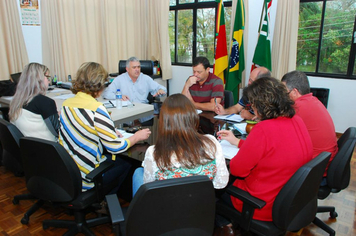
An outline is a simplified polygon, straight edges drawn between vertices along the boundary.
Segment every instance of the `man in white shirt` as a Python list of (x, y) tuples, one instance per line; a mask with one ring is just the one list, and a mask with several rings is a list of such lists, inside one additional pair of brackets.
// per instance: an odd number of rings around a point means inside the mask
[[(115, 93), (119, 88), (123, 96), (122, 97), (123, 101), (127, 101), (143, 103), (147, 104), (149, 99), (147, 99), (149, 92), (155, 97), (161, 95), (166, 94), (167, 91), (165, 87), (156, 82), (150, 77), (142, 73), (141, 72), (141, 68), (139, 60), (135, 57), (130, 57), (126, 62), (126, 70), (127, 72), (120, 75), (113, 80), (113, 81), (104, 92), (102, 96), (106, 99), (115, 99)], [(149, 122), (154, 116), (149, 116), (139, 119), (143, 126), (144, 122), (153, 123)]]

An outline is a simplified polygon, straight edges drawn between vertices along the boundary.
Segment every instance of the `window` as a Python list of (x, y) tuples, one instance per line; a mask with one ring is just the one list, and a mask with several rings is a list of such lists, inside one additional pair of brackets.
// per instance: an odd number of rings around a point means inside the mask
[(300, 0), (299, 26), (297, 50), (297, 69), (305, 72), (310, 75), (340, 78), (356, 78), (355, 56), (356, 46), (355, 36), (356, 32), (355, 24), (356, 20), (356, 2), (353, 0), (336, 0), (332, 1), (320, 0)]
[[(191, 65), (194, 58), (198, 56), (204, 56), (208, 58), (211, 64), (214, 62), (215, 48), (215, 28), (217, 4), (214, 0), (170, 0), (169, 25), (170, 49), (172, 64)], [(229, 42), (231, 15), (231, 10), (232, 2), (229, 1), (224, 2), (225, 14), (225, 23), (227, 34), (227, 41), (229, 46)]]

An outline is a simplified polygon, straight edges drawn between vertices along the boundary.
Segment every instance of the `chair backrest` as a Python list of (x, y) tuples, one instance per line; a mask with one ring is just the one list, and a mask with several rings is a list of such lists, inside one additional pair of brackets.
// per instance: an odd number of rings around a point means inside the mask
[[(154, 62), (151, 60), (140, 60), (141, 70), (142, 73), (148, 75), (148, 76), (152, 76), (153, 74)], [(118, 64), (118, 73), (121, 74), (126, 72), (126, 60), (120, 60)]]
[(207, 176), (193, 176), (188, 177), (156, 181), (142, 185), (137, 192), (130, 205), (125, 218), (126, 228), (126, 235), (208, 235), (212, 235), (214, 227), (215, 207), (215, 193), (212, 182)]
[(2, 164), (7, 168), (16, 174), (17, 173), (23, 172), (22, 162), (21, 161), (20, 147), (19, 145), (20, 139), (24, 135), (19, 131), (17, 127), (11, 123), (3, 119), (0, 119), (0, 140), (3, 151), (2, 156)]
[(234, 105), (234, 100), (233, 93), (232, 91), (224, 90), (224, 108), (226, 108), (230, 107)]
[(333, 189), (333, 192), (336, 192), (346, 188), (349, 184), (350, 180), (350, 162), (356, 142), (356, 127), (349, 127), (338, 140), (338, 149), (339, 149), (337, 153), (330, 164), (327, 173), (327, 182), (329, 188)]
[(329, 91), (331, 91), (327, 88), (310, 88), (310, 92), (313, 93), (313, 96), (317, 97), (324, 105), (327, 109), (329, 95)]
[(315, 217), (317, 210), (317, 195), (324, 171), (331, 156), (331, 153), (327, 152), (323, 152), (301, 167), (296, 172), (288, 181), (278, 194), (273, 205), (272, 216), (274, 224), (278, 227), (285, 230), (292, 231), (298, 230), (306, 226), (312, 222)]
[(20, 139), (21, 155), (25, 173), (27, 189), (31, 194), (40, 199), (53, 202), (69, 202), (76, 198), (82, 191), (82, 181), (79, 169), (74, 161), (63, 147), (59, 143), (36, 138), (30, 137), (25, 137)]

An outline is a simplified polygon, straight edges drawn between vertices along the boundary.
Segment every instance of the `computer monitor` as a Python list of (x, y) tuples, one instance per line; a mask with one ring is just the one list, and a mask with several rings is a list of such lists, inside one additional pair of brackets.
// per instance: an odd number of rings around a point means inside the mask
[(21, 74), (21, 72), (17, 73), (15, 73), (10, 75), (12, 80), (15, 84), (18, 84)]

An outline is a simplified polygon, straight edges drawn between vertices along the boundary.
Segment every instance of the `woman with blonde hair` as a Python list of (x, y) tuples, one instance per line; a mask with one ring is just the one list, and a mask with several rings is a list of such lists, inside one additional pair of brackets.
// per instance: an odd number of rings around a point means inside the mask
[(199, 117), (193, 104), (187, 97), (181, 94), (175, 94), (166, 98), (161, 108), (158, 129), (158, 137), (155, 145), (149, 147), (146, 152), (144, 160), (142, 164), (143, 168), (139, 168), (135, 171), (133, 179), (133, 196), (143, 183), (159, 180), (197, 175), (207, 175), (212, 181), (215, 188), (218, 189), (224, 188), (228, 182), (229, 175), (221, 147), (215, 137), (211, 135), (205, 135), (198, 133)]
[[(59, 139), (60, 144), (62, 145), (76, 162), (81, 172), (82, 178), (82, 192), (92, 188), (95, 184), (86, 179), (86, 175), (94, 169), (98, 167), (102, 162), (112, 162), (116, 165), (103, 175), (103, 183), (105, 187), (111, 188), (113, 193), (116, 192), (128, 173), (130, 168), (130, 164), (119, 157), (114, 155), (125, 151), (137, 142), (148, 138), (151, 133), (149, 129), (144, 129), (137, 132), (128, 139), (119, 138), (115, 130), (114, 122), (112, 121), (108, 112), (102, 103), (97, 101), (96, 98), (100, 97), (105, 88), (105, 84), (108, 79), (108, 74), (102, 65), (94, 62), (88, 62), (81, 65), (77, 72), (76, 77), (72, 83), (72, 92), (76, 95), (63, 102), (60, 118), (61, 125)], [(104, 154), (104, 147), (108, 153)]]
[(9, 113), (10, 121), (21, 131), (24, 136), (28, 136), (40, 138), (52, 141), (56, 141), (58, 137), (59, 126), (60, 126), (57, 109), (54, 100), (46, 96), (45, 97), (50, 81), (50, 70), (45, 66), (38, 63), (29, 63), (23, 70), (14, 96), (10, 104), (10, 109)]

